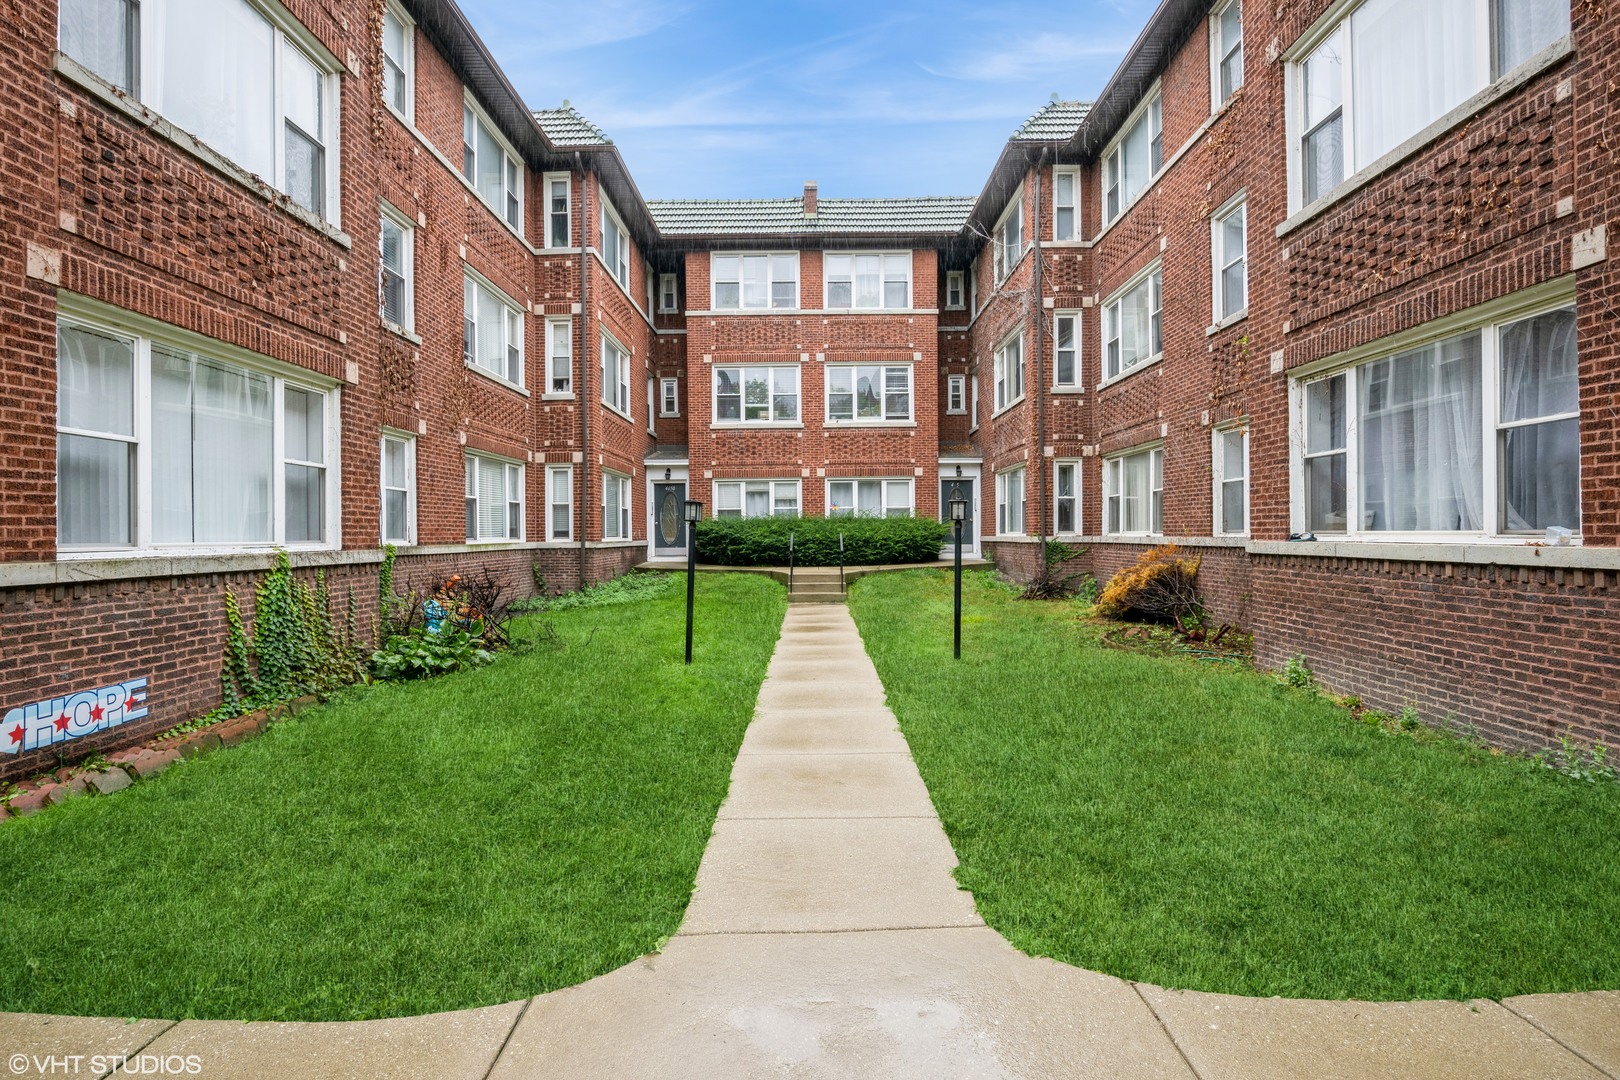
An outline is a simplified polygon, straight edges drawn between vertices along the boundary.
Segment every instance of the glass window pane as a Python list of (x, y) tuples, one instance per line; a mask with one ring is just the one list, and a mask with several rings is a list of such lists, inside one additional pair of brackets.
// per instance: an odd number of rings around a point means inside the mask
[(745, 500), (744, 516), (750, 518), (770, 516), (771, 510), (770, 483), (750, 483), (745, 486), (744, 496)]
[(84, 545), (129, 545), (133, 543), (131, 486), (132, 482), (134, 443), (62, 434), (58, 441), (57, 485), (58, 543), (65, 546)]
[(383, 444), (383, 472), (385, 485), (394, 488), (404, 488), (406, 484), (406, 445), (403, 441), (395, 439), (384, 439)]
[(162, 85), (153, 89), (165, 117), (251, 172), (273, 183), (276, 110), (274, 99), (274, 34), (270, 24), (245, 0), (167, 0), (166, 17), (159, 23)]
[(131, 89), (128, 0), (59, 0), (59, 45), (63, 52), (108, 82), (127, 91)]
[(1501, 420), (1509, 422), (1577, 412), (1579, 408), (1577, 329), (1575, 313), (1571, 308), (1541, 315), (1512, 324), (1501, 331)]
[(1245, 511), (1245, 482), (1241, 480), (1234, 480), (1222, 484), (1222, 531), (1231, 533), (1242, 532), (1246, 528)]
[(1580, 456), (1578, 419), (1569, 419), (1525, 426), (1502, 431), (1501, 458), (1503, 505), (1501, 529), (1511, 532), (1541, 531), (1553, 525), (1580, 531)]
[(854, 484), (848, 481), (835, 481), (829, 484), (829, 516), (847, 516), (853, 514), (855, 505)]
[(1482, 88), (1486, 81), (1478, 66), (1476, 19), (1479, 8), (1475, 0), (1366, 0), (1351, 17), (1356, 167), (1369, 164)]
[(499, 463), (474, 458), (477, 499), (477, 539), (504, 539), (506, 529), (505, 482), (502, 467)]
[(882, 512), (880, 484), (875, 481), (862, 481), (857, 486), (857, 500), (858, 512), (862, 515), (877, 516)]
[(1570, 31), (1570, 0), (1492, 0), (1494, 76), (1500, 78)]
[(285, 481), (286, 518), (285, 536), (288, 542), (314, 542), (324, 538), (324, 468), (298, 465), (287, 465)]
[(477, 364), (501, 377), (505, 376), (505, 348), (506, 344), (505, 305), (491, 292), (481, 287), (476, 287), (477, 329)]
[(1317, 126), (1341, 108), (1343, 101), (1343, 85), (1342, 30), (1337, 30), (1312, 52), (1305, 62), (1303, 71), (1304, 89), (1304, 128), (1309, 130)]
[(742, 259), (742, 306), (749, 308), (762, 308), (768, 306), (768, 258), (764, 256), (750, 256)]
[(316, 214), (324, 214), (324, 151), (319, 145), (295, 127), (289, 124), (285, 136), (285, 179), (282, 187), (293, 202)]
[(282, 101), (283, 113), (287, 120), (295, 124), (308, 136), (318, 142), (324, 142), (322, 102), (323, 75), (304, 53), (283, 38), (281, 79), (283, 84)]
[(85, 328), (64, 324), (58, 329), (58, 410), (60, 426), (129, 436), (133, 435), (133, 390), (134, 346), (132, 341)]
[(286, 387), (285, 399), (284, 448), (286, 459), (317, 463), (324, 463), (324, 395), (294, 387)]
[(1314, 453), (1345, 448), (1346, 443), (1345, 376), (1337, 376), (1309, 384), (1306, 389), (1307, 429), (1307, 453)]

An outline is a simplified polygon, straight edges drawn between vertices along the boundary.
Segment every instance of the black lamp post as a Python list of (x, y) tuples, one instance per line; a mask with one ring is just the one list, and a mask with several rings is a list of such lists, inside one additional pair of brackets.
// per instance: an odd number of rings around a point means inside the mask
[(954, 658), (961, 659), (961, 623), (962, 603), (961, 598), (962, 566), (962, 545), (963, 533), (969, 503), (964, 499), (959, 497), (949, 500), (950, 517), (953, 525), (954, 537)]
[(687, 499), (684, 505), (684, 517), (688, 540), (686, 623), (685, 646), (685, 663), (689, 665), (692, 661), (693, 619), (695, 584), (695, 528), (702, 518), (702, 502)]

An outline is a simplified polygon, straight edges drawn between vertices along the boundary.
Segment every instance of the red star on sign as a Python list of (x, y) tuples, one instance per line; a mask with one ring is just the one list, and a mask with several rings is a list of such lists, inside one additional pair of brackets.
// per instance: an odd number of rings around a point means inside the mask
[(58, 731), (65, 731), (70, 722), (69, 718), (65, 713), (56, 719), (55, 726)]
[(13, 742), (19, 744), (24, 740), (25, 730), (20, 724), (9, 733)]
[(104, 714), (104, 710), (98, 702), (90, 712), (92, 719), (98, 723), (101, 721)]
[(124, 703), (124, 710), (127, 712), (132, 712), (138, 707), (139, 703), (135, 697), (132, 694)]

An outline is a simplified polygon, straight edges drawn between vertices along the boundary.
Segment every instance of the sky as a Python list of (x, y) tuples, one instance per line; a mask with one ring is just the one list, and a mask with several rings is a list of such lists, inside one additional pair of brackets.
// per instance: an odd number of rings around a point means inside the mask
[(1087, 100), (1099, 93), (1159, 0), (1071, 0), (1067, 2), (926, 0), (803, 3), (793, 0), (741, 3), (697, 0), (460, 0), (462, 8), (530, 108), (557, 108), (565, 99), (612, 138), (646, 199), (795, 197), (813, 179), (823, 198), (978, 194), (1009, 134), (1052, 97)]

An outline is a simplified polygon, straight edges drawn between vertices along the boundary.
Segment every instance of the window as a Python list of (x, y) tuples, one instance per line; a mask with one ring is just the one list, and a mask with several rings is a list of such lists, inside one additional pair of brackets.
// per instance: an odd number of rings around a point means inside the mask
[(545, 395), (572, 396), (572, 319), (564, 318), (547, 318), (546, 326), (547, 381)]
[(1081, 386), (1080, 357), (1080, 314), (1076, 312), (1059, 312), (1054, 317), (1054, 349), (1055, 355), (1054, 378), (1054, 388), (1061, 390), (1079, 390)]
[(328, 477), (328, 463), (336, 445), (336, 392), (294, 382), (172, 343), (64, 318), (58, 328), (58, 546), (64, 549), (155, 548), (186, 546), (234, 547), (330, 543), (337, 492)]
[(381, 538), (384, 543), (407, 545), (415, 543), (415, 438), (406, 435), (384, 434), (381, 441)]
[(546, 206), (544, 247), (549, 248), (565, 248), (571, 246), (571, 176), (566, 173), (548, 173), (543, 176)]
[(631, 478), (616, 473), (603, 471), (603, 540), (613, 539), (632, 540), (631, 525)]
[(523, 510), (524, 466), (481, 455), (468, 453), (465, 458), (466, 537), (469, 543), (523, 539)]
[(1023, 214), (1022, 189), (1021, 187), (995, 228), (992, 239), (994, 281), (998, 287), (1015, 268), (1023, 254)]
[(796, 422), (800, 420), (799, 397), (799, 368), (795, 366), (761, 367), (715, 367), (715, 423), (747, 423)]
[(678, 275), (674, 273), (664, 273), (659, 275), (659, 291), (658, 312), (663, 313), (673, 313), (678, 311)]
[(969, 381), (970, 405), (970, 432), (977, 432), (979, 424), (979, 382), (977, 370), (975, 371)]
[(1242, 535), (1248, 532), (1248, 433), (1246, 425), (1215, 429), (1213, 437), (1212, 469), (1214, 485), (1213, 491), (1215, 512), (1214, 526), (1216, 535)]
[(913, 483), (912, 479), (861, 479), (857, 480), (829, 480), (827, 486), (827, 517), (910, 517), (914, 514)]
[(826, 280), (825, 306), (830, 309), (905, 309), (910, 307), (910, 287), (911, 257), (909, 253), (892, 254), (825, 254), (824, 261)]
[(643, 262), (646, 295), (645, 299), (646, 303), (645, 313), (650, 317), (654, 310), (656, 277), (650, 262)]
[(1395, 534), (1469, 533), (1487, 535), (1525, 535), (1558, 526), (1578, 532), (1580, 524), (1579, 416), (1575, 312), (1568, 307), (1509, 322), (1487, 325), (1370, 361), (1305, 383), (1299, 401), (1303, 419), (1298, 469), (1303, 527), (1313, 532), (1357, 534), (1370, 538)]
[(1213, 107), (1217, 108), (1228, 100), (1242, 87), (1244, 80), (1244, 55), (1242, 29), (1242, 0), (1230, 0), (1211, 16), (1212, 94)]
[(337, 128), (337, 67), (330, 56), (317, 63), (251, 0), (67, 0), (59, 6), (59, 42), (63, 52), (244, 169), (282, 191), (293, 202), (321, 218), (336, 222), (337, 178), (327, 159)]
[(970, 318), (976, 318), (979, 311), (979, 297), (977, 271), (977, 260), (970, 265), (968, 272), (968, 291), (970, 310)]
[(1055, 168), (1053, 174), (1053, 241), (1074, 241), (1080, 239), (1079, 209), (1079, 170), (1074, 168)]
[(967, 411), (966, 398), (967, 375), (954, 374), (947, 377), (947, 414), (962, 414)]
[(1294, 205), (1308, 204), (1327, 194), (1352, 174), (1367, 167), (1566, 34), (1570, 28), (1569, 0), (1364, 0), (1336, 24), (1294, 65), (1291, 89), (1297, 93), (1297, 131), (1290, 158), (1296, 176)]
[(1023, 374), (1022, 333), (1017, 331), (996, 349), (994, 356), (995, 407), (998, 412), (1021, 399), (1023, 395)]
[(794, 254), (756, 255), (717, 255), (711, 258), (713, 285), (713, 308), (718, 310), (735, 309), (795, 309), (799, 303), (798, 276), (798, 257)]
[(621, 220), (604, 196), (601, 200), (602, 257), (610, 273), (628, 295), (630, 288), (630, 269), (631, 263), (630, 242)]
[(380, 317), (387, 325), (408, 331), (413, 327), (414, 230), (405, 217), (385, 206), (380, 221)]
[(829, 422), (872, 421), (900, 422), (912, 420), (911, 393), (912, 368), (908, 365), (886, 367), (872, 366), (827, 366), (827, 418)]
[(397, 7), (391, 3), (384, 7), (382, 28), (383, 80), (383, 98), (386, 104), (408, 122), (412, 119), (414, 100), (413, 74), (414, 54), (414, 23)]
[(553, 541), (565, 541), (573, 539), (573, 471), (571, 466), (547, 466), (547, 512), (546, 539)]
[(466, 363), (518, 387), (523, 386), (523, 313), (517, 304), (468, 268), (464, 280), (464, 358)]
[(1214, 317), (1216, 324), (1234, 318), (1247, 311), (1246, 217), (1246, 198), (1240, 195), (1217, 211), (1212, 220), (1213, 266), (1214, 280)]
[(656, 400), (657, 392), (655, 378), (649, 373), (646, 383), (646, 406), (647, 428), (649, 435), (656, 435)]
[(660, 416), (667, 417), (676, 417), (680, 416), (679, 407), (679, 379), (666, 377), (660, 380)]
[(1163, 533), (1163, 472), (1164, 452), (1162, 448), (1151, 448), (1107, 459), (1104, 463), (1104, 492), (1105, 510), (1104, 533), (1110, 535), (1143, 535)]
[(1024, 490), (1025, 466), (1018, 467), (996, 474), (997, 512), (997, 534), (1002, 535), (1021, 535), (1024, 531)]
[(1156, 264), (1149, 272), (1141, 276), (1105, 304), (1103, 308), (1105, 351), (1105, 381), (1118, 378), (1144, 363), (1158, 358), (1162, 354), (1161, 272)]
[(601, 338), (601, 390), (603, 402), (610, 408), (630, 418), (630, 355), (617, 341), (604, 331)]
[(962, 271), (948, 271), (946, 277), (946, 301), (945, 305), (948, 310), (960, 310), (964, 308), (964, 275)]
[(748, 481), (722, 481), (714, 483), (715, 516), (723, 518), (797, 517), (800, 513), (800, 480), (752, 480)]
[(464, 105), (463, 173), (489, 208), (516, 230), (522, 229), (522, 166), (516, 154), (469, 99)]
[(1079, 534), (1082, 528), (1080, 513), (1080, 461), (1056, 461), (1054, 465), (1055, 525), (1057, 534)]
[(1104, 222), (1112, 222), (1141, 194), (1163, 167), (1163, 154), (1161, 120), (1161, 97), (1156, 89), (1128, 123), (1122, 134), (1118, 136), (1105, 153), (1103, 161)]

